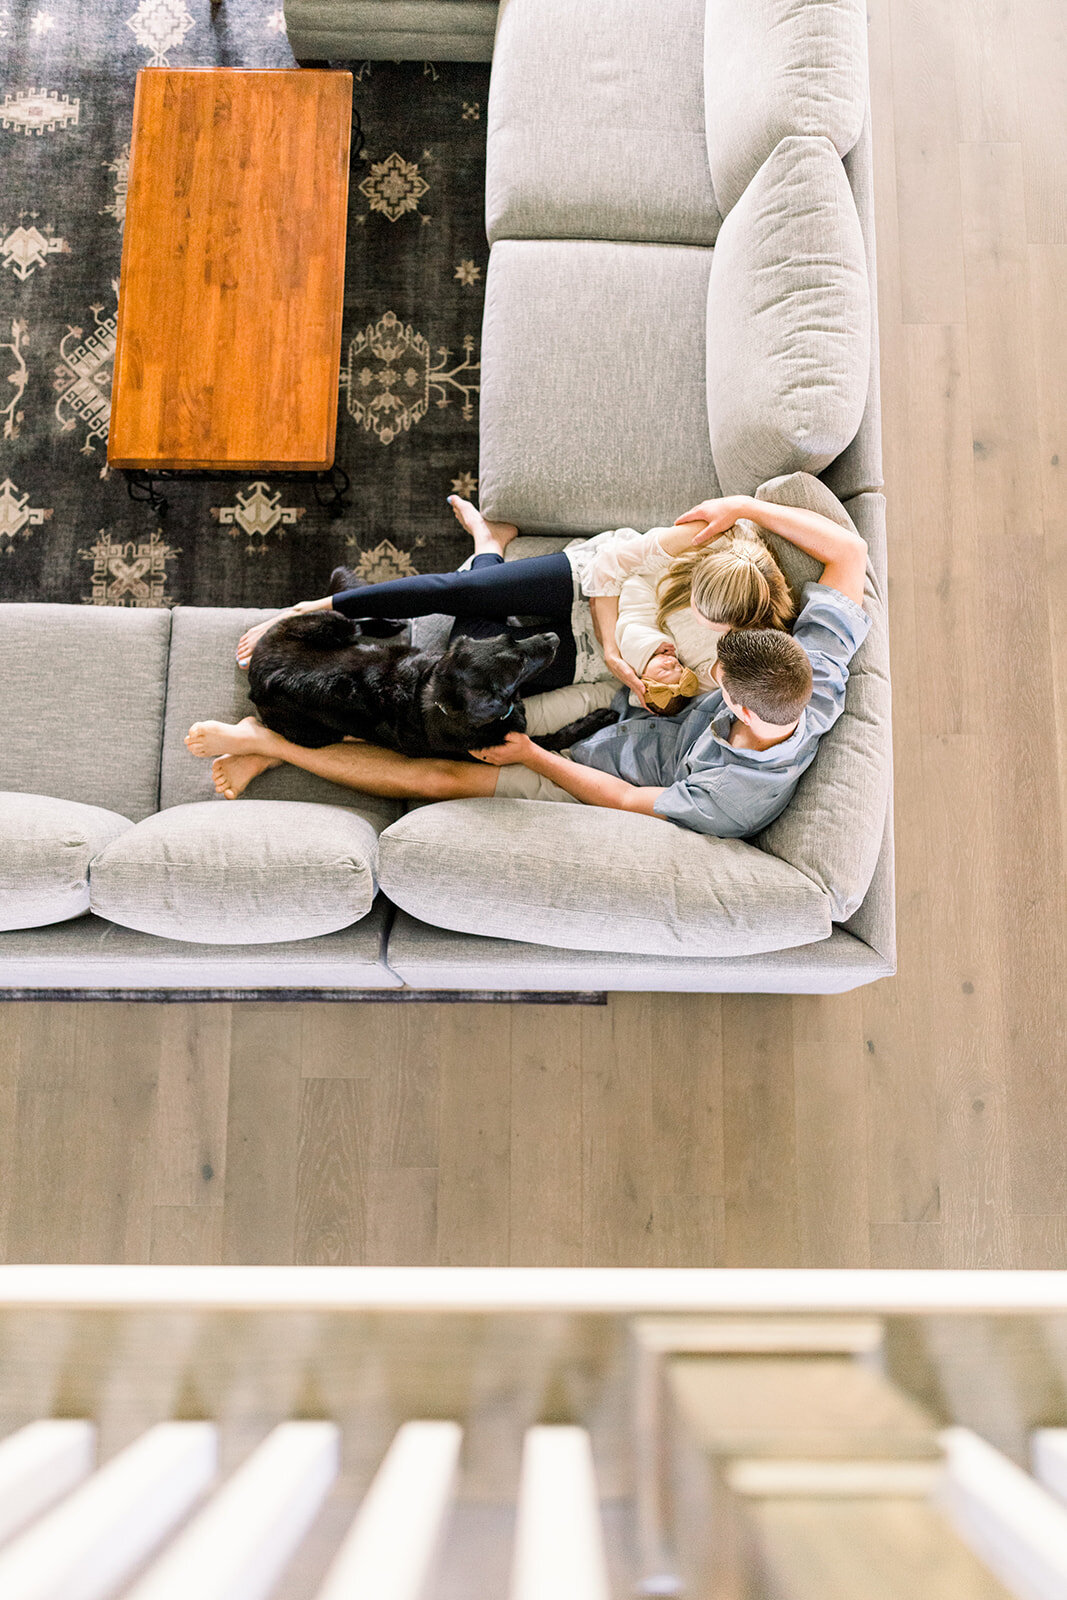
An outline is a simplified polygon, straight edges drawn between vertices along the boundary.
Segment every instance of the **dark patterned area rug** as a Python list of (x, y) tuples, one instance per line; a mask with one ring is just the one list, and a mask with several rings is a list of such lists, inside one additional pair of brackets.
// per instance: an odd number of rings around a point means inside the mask
[[(310, 483), (243, 477), (168, 485), (169, 511), (163, 519), (128, 498), (125, 480), (106, 468), (106, 440), (135, 75), (143, 65), (292, 67), (281, 8), (272, 0), (226, 0), (214, 12), (206, 0), (0, 0), (0, 594), (3, 598), (117, 605), (274, 605), (321, 593), (332, 567), (342, 561), (370, 580), (454, 566), (470, 549), (444, 501), (448, 493), (476, 490), (480, 327), (487, 253), (483, 222), (484, 124), (489, 68), (483, 64), (354, 63), (356, 100), (366, 145), (351, 174), (337, 459), (353, 480), (344, 515), (334, 522), (317, 506)], [(409, 367), (420, 374), (417, 402), (390, 399)]]

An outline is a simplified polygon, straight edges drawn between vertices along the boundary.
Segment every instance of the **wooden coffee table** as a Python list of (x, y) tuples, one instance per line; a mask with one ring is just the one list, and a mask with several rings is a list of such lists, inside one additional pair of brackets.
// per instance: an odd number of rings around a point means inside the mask
[(334, 463), (339, 379), (352, 94), (352, 74), (338, 71), (147, 68), (138, 73), (120, 284), (108, 462), (114, 469), (137, 469), (153, 500), (152, 473), (276, 470), (322, 473)]

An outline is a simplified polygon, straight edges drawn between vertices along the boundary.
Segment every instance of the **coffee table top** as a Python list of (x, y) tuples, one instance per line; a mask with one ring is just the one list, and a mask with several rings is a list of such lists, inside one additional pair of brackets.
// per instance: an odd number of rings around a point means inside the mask
[(120, 287), (108, 460), (112, 467), (173, 469), (324, 469), (333, 463), (338, 399), (352, 94), (351, 73), (334, 71), (147, 68), (138, 73)]

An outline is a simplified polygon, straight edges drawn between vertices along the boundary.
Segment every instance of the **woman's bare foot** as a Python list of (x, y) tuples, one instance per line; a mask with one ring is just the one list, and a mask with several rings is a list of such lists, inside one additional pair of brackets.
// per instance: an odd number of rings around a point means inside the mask
[(250, 716), (233, 725), (217, 721), (203, 721), (194, 723), (185, 737), (184, 743), (193, 755), (204, 758), (226, 755), (262, 755), (262, 740), (271, 738), (269, 732), (256, 718)]
[(503, 555), (505, 547), (518, 535), (517, 527), (510, 524), (488, 521), (474, 505), (457, 495), (448, 496), (448, 501), (458, 521), (472, 537), (475, 547), (475, 554), (492, 553)]
[(250, 754), (224, 754), (213, 759), (212, 772), (215, 789), (221, 795), (230, 800), (238, 798), (252, 780), (266, 770), (282, 765), (281, 760)]
[(295, 608), (287, 608), (276, 615), (248, 629), (241, 637), (238, 643), (236, 653), (237, 663), (242, 670), (247, 670), (252, 652), (259, 639), (281, 619), (295, 614)]

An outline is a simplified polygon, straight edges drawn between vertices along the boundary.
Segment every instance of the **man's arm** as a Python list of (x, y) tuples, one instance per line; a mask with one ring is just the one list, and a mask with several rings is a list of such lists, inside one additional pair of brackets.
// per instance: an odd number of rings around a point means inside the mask
[(551, 781), (585, 804), (655, 816), (653, 807), (664, 789), (657, 787), (644, 787), (633, 785), (620, 778), (577, 763), (537, 745), (524, 734), (509, 734), (504, 745), (472, 753), (489, 764), (499, 766), (521, 764)]
[(863, 602), (867, 552), (866, 543), (858, 534), (818, 513), (746, 496), (731, 496), (726, 499), (706, 501), (679, 518), (676, 526), (707, 521), (708, 527), (697, 531), (690, 541), (690, 548), (699, 548), (718, 535), (712, 531), (728, 516), (731, 522), (743, 517), (789, 541), (825, 566), (820, 580), (860, 606)]

